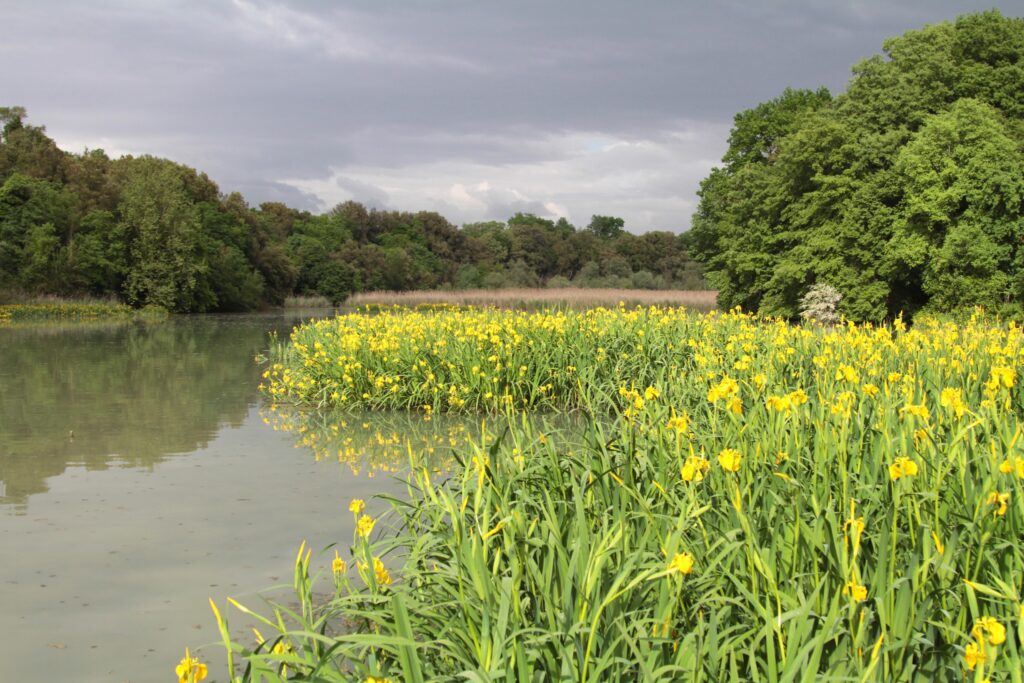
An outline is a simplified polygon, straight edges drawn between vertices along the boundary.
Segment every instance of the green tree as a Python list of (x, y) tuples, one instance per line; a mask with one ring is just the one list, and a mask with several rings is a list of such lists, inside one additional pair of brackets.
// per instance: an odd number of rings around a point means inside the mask
[(4, 124), (0, 138), (0, 180), (4, 180), (13, 173), (21, 173), (34, 178), (60, 183), (65, 180), (65, 156), (53, 140), (46, 135), (44, 127), (25, 124), (26, 110), (22, 107), (0, 107), (0, 123)]
[(168, 160), (149, 157), (112, 159), (100, 149), (71, 154), (61, 151), (41, 126), (28, 125), (23, 107), (0, 107), (0, 296), (35, 294), (119, 296), (138, 306), (155, 303), (177, 311), (244, 310), (280, 304), (293, 293), (320, 293), (338, 303), (353, 292), (371, 289), (563, 284), (583, 273), (579, 281), (618, 286), (675, 285), (679, 272), (689, 282), (701, 279), (680, 240), (662, 232), (640, 237), (625, 232), (622, 218), (595, 216), (588, 230), (578, 230), (563, 217), (555, 221), (528, 213), (516, 213), (507, 223), (495, 221), (456, 227), (438, 213), (377, 210), (350, 200), (318, 216), (271, 201), (252, 209), (238, 192), (223, 196), (216, 183), (200, 171)]
[(22, 286), (28, 291), (44, 291), (58, 283), (61, 276), (61, 257), (60, 242), (55, 228), (50, 222), (31, 226), (26, 234), (20, 278)]
[(607, 216), (593, 215), (586, 229), (597, 236), (602, 239), (612, 239), (623, 233), (625, 223), (624, 219), (611, 216)]
[(728, 165), (740, 165), (748, 163), (770, 163), (777, 157), (781, 140), (798, 126), (807, 113), (820, 109), (831, 101), (831, 95), (825, 87), (814, 91), (787, 88), (779, 97), (736, 115), (728, 143), (728, 149), (723, 159)]
[(1020, 240), (1020, 151), (1024, 142), (1024, 111), (1018, 94), (1024, 81), (1024, 20), (1006, 18), (994, 10), (927, 27), (884, 42), (884, 54), (856, 64), (848, 91), (832, 99), (826, 91), (785, 91), (780, 97), (738, 115), (723, 162), (702, 183), (688, 246), (703, 264), (724, 308), (739, 305), (774, 315), (796, 318), (800, 299), (815, 282), (830, 282), (842, 293), (841, 312), (854, 319), (876, 320), (928, 306), (941, 311), (981, 303), (1020, 311), (1024, 295), (1021, 258), (1016, 245)]
[[(550, 221), (541, 221), (533, 223), (523, 221), (511, 224), (508, 232), (510, 241), (509, 255), (510, 265), (520, 263), (534, 274), (534, 277), (525, 279), (547, 278), (557, 273), (557, 257), (556, 246), (559, 240)], [(518, 276), (520, 266), (516, 266), (517, 279), (524, 281), (524, 277)]]
[(204, 298), (215, 301), (217, 310), (238, 312), (258, 309), (264, 300), (264, 282), (261, 275), (246, 258), (242, 251), (234, 246), (211, 240), (205, 250), (205, 258), (207, 265), (205, 272), (205, 285), (212, 293)]
[(922, 287), (935, 308), (943, 311), (976, 304), (996, 308), (1006, 303), (1023, 300), (1024, 290), (1012, 285), (1020, 276), (1020, 247), (1024, 238), (1024, 158), (1019, 143), (1011, 137), (1001, 114), (992, 106), (966, 97), (955, 102), (948, 110), (930, 117), (897, 156), (896, 169), (905, 183), (902, 221), (897, 221), (891, 252), (902, 268), (921, 269)]
[(0, 187), (0, 286), (18, 288), (29, 292), (56, 293), (60, 292), (58, 262), (61, 243), (59, 237), (71, 221), (74, 199), (55, 183), (30, 177), (20, 173), (13, 173)]
[(129, 159), (124, 169), (125, 181), (119, 206), (120, 229), (125, 236), (129, 260), (125, 291), (128, 301), (136, 305), (157, 304), (170, 310), (183, 312), (207, 310), (214, 302), (197, 298), (199, 279), (206, 271), (208, 265), (200, 260), (201, 221), (198, 207), (188, 199), (184, 176), (177, 165), (152, 157)]
[(110, 210), (92, 210), (81, 219), (73, 244), (69, 244), (66, 262), (69, 292), (76, 293), (80, 292), (98, 296), (121, 292), (127, 269), (127, 255), (124, 242), (117, 219)]

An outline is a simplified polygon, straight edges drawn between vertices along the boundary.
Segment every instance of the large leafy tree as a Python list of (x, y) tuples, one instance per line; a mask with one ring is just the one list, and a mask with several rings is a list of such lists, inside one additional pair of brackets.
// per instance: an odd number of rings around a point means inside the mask
[(61, 252), (60, 234), (71, 221), (73, 199), (56, 184), (48, 181), (37, 179), (15, 172), (0, 187), (0, 286), (18, 288), (26, 290), (59, 291)]
[(174, 311), (206, 310), (211, 302), (197, 300), (198, 286), (207, 266), (200, 259), (201, 222), (199, 208), (188, 198), (184, 173), (175, 164), (151, 157), (127, 160), (124, 168), (125, 180), (120, 202), (121, 230), (125, 236), (129, 255), (129, 271), (125, 286), (125, 292), (129, 301), (135, 304), (155, 304)]
[(939, 308), (948, 309), (974, 305), (993, 307), (1024, 300), (1021, 244), (1024, 239), (1024, 155), (996, 108), (974, 99), (962, 98), (947, 111), (930, 116), (897, 156), (896, 169), (903, 181), (903, 211), (895, 226), (891, 254), (906, 269), (920, 269), (922, 289)]
[(1024, 264), (1017, 248), (1022, 239), (1021, 153), (1024, 137), (1024, 21), (990, 11), (927, 27), (886, 41), (883, 54), (856, 64), (848, 91), (833, 99), (823, 91), (787, 91), (775, 100), (738, 114), (723, 165), (704, 179), (689, 241), (694, 255), (703, 262), (724, 306), (740, 305), (775, 315), (795, 318), (800, 297), (816, 282), (829, 282), (843, 293), (842, 311), (851, 318), (873, 320), (921, 309), (948, 310), (979, 304), (1019, 313), (1024, 299)]
[(2, 138), (0, 146), (0, 180), (5, 179), (13, 173), (21, 173), (35, 178), (56, 182), (63, 182), (65, 175), (65, 156), (53, 140), (46, 135), (44, 127), (27, 125), (24, 121), (27, 113), (23, 107), (0, 107), (0, 124), (2, 124)]

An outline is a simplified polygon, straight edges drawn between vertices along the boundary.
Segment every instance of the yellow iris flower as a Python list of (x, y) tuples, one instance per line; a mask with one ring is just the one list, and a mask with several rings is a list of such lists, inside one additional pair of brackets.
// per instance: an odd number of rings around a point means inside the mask
[(675, 554), (668, 566), (668, 573), (679, 573), (685, 575), (689, 574), (693, 571), (694, 565), (694, 558), (689, 552)]
[(197, 683), (205, 679), (208, 673), (207, 669), (207, 665), (201, 662), (196, 658), (191, 656), (188, 648), (186, 648), (185, 655), (176, 667), (175, 672), (178, 677), (179, 683)]
[(356, 527), (356, 532), (358, 536), (365, 539), (369, 537), (375, 525), (375, 519), (368, 515), (363, 515), (358, 519)]
[(724, 470), (732, 472), (738, 472), (741, 466), (742, 456), (737, 450), (731, 449), (726, 449), (718, 454), (717, 458), (719, 463)]

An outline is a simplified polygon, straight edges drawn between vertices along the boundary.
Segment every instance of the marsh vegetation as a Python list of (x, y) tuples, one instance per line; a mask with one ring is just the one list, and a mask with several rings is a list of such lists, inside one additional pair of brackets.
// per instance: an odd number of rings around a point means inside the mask
[[(654, 307), (535, 312), (459, 310), (351, 315), (301, 326), (274, 355), (263, 389), (275, 402), (411, 410), (427, 420), (441, 413), (492, 413), (506, 420), (451, 450), (454, 463), (443, 478), (408, 454), (406, 496), (385, 499), (391, 512), (372, 518), (354, 502), (354, 536), (331, 557), (300, 550), (294, 569), (295, 609), (277, 606), (265, 615), (264, 642), (225, 640), (246, 681), (315, 673), (322, 680), (411, 680), (560, 678), (574, 680), (933, 680), (980, 674), (994, 680), (1022, 669), (1020, 651), (1024, 455), (1018, 363), (1024, 344), (1020, 328), (979, 316), (964, 324), (922, 319), (909, 331), (898, 319), (893, 326), (797, 326), (735, 312), (700, 314)], [(585, 426), (564, 430), (535, 416), (571, 409), (588, 416)], [(325, 601), (311, 598), (317, 575), (332, 582), (335, 594)], [(232, 602), (249, 618), (259, 612)]]

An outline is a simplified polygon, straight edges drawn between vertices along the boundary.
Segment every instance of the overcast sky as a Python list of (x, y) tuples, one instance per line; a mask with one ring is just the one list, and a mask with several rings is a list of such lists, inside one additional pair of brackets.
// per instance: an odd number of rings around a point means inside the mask
[(273, 0), (0, 1), (0, 89), (5, 105), (20, 105), (68, 151), (102, 148), (112, 155), (148, 153), (173, 159), (207, 172), (225, 192), (240, 190), (253, 205), (273, 199), (318, 212), (350, 198), (378, 208), (437, 210), (455, 223), (507, 218), (518, 210), (567, 219), (582, 227), (593, 214), (622, 216), (631, 231), (686, 229), (695, 206), (698, 183), (723, 154), (733, 114), (779, 94), (786, 87), (844, 89), (852, 63), (880, 51), (884, 38), (993, 5), (1008, 15), (1024, 17), (1024, 0), (988, 2), (934, 0), (646, 1), (391, 0), (292, 2)]

